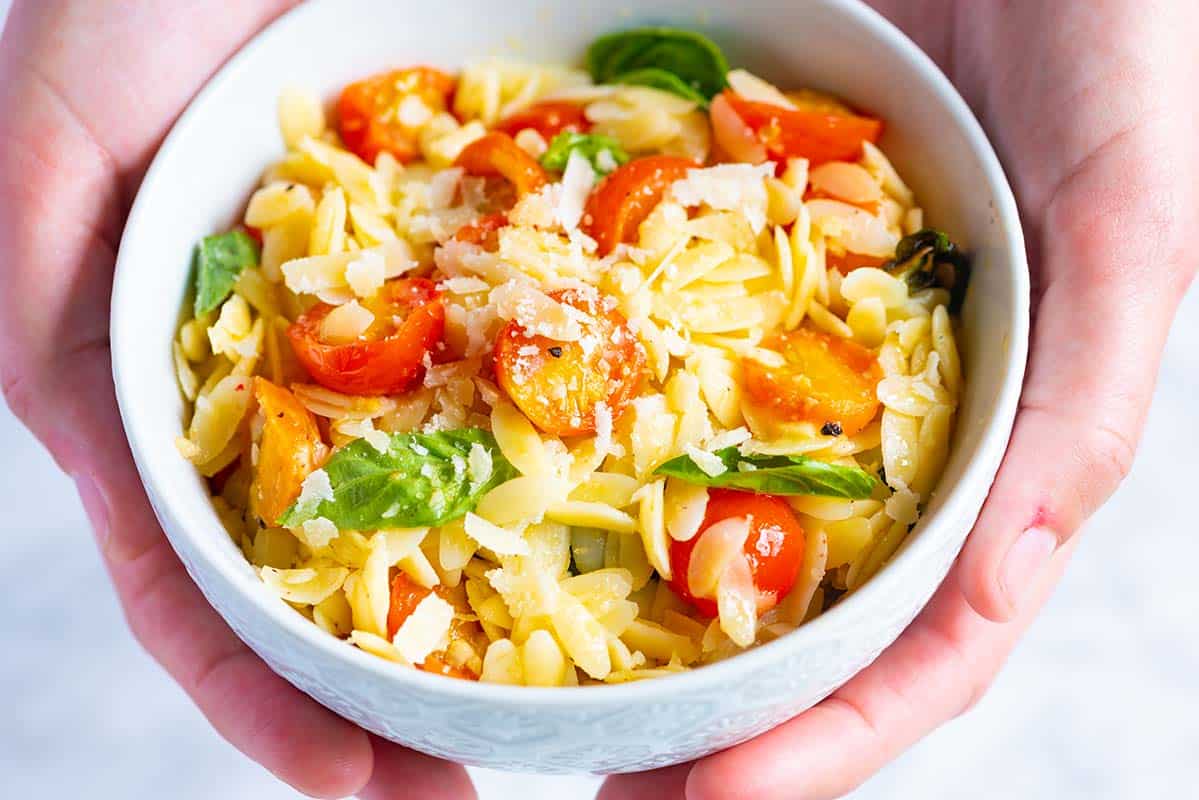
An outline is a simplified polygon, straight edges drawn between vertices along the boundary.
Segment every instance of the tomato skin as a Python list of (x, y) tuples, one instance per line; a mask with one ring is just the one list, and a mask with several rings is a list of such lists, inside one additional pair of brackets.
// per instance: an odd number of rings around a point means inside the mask
[(799, 157), (807, 158), (812, 166), (839, 160), (853, 161), (861, 156), (863, 141), (876, 142), (881, 135), (883, 125), (881, 121), (873, 118), (822, 110), (793, 110), (768, 104), (746, 100), (730, 90), (723, 95), (737, 115), (751, 128), (756, 131), (771, 158), (778, 160)]
[(274, 525), (300, 494), (302, 481), (323, 462), (327, 452), (315, 417), (291, 392), (261, 377), (254, 377), (254, 396), (265, 419), (250, 497), (253, 512), (269, 525)]
[(495, 252), (499, 250), (498, 234), (501, 229), (508, 226), (509, 222), (508, 215), (502, 212), (496, 212), (482, 217), (460, 228), (454, 236), (453, 240), (478, 246), (489, 252)]
[(616, 421), (640, 388), (646, 361), (642, 347), (611, 299), (599, 297), (597, 293), (568, 289), (550, 293), (551, 298), (584, 311), (596, 321), (583, 339), (594, 344), (588, 353), (580, 342), (561, 342), (537, 335), (531, 335), (517, 321), (510, 322), (499, 332), (494, 349), (495, 370), (498, 384), (533, 424), (548, 434), (571, 437), (596, 431), (596, 406), (604, 401)]
[(828, 267), (835, 268), (843, 275), (847, 275), (855, 269), (867, 267), (880, 268), (891, 259), (849, 252), (839, 255), (831, 252), (826, 252), (826, 262)]
[(401, 101), (410, 96), (418, 97), (433, 113), (445, 111), (455, 87), (455, 81), (451, 76), (432, 67), (419, 66), (378, 74), (346, 86), (337, 103), (338, 130), (345, 147), (372, 166), (381, 152), (388, 152), (403, 164), (418, 158), (417, 129), (404, 124), (396, 119), (395, 112)]
[(873, 352), (851, 341), (806, 327), (801, 327), (794, 331), (768, 338), (761, 346), (781, 353), (787, 364), (783, 367), (768, 367), (753, 359), (743, 359), (744, 386), (754, 403), (791, 422), (808, 422), (819, 428), (830, 422), (837, 422), (846, 436), (853, 436), (871, 423), (878, 412), (877, 386), (884, 374)]
[[(423, 600), (434, 591), (416, 584), (403, 571), (397, 571), (392, 581), (387, 623), (388, 641), (392, 640), (403, 623)], [(461, 667), (455, 667), (444, 660), (442, 654), (432, 653), (417, 667), (424, 671), (464, 680), (477, 680), (477, 676), (468, 670)]]
[(692, 553), (699, 540), (710, 527), (726, 519), (744, 517), (750, 518), (750, 532), (743, 551), (749, 561), (758, 597), (758, 614), (775, 606), (793, 587), (802, 564), (805, 542), (805, 533), (790, 506), (779, 497), (727, 489), (710, 489), (706, 514), (699, 533), (688, 541), (672, 541), (670, 552), (672, 575), (669, 585), (683, 599), (692, 605), (704, 616), (711, 618), (718, 616), (717, 604), (713, 598), (696, 598), (690, 591), (687, 578)]
[(334, 391), (352, 395), (398, 394), (408, 390), (421, 380), (425, 355), (432, 352), (444, 336), (445, 310), (434, 281), (420, 278), (391, 281), (381, 290), (379, 299), (386, 309), (407, 315), (393, 332), (382, 338), (336, 345), (323, 342), (320, 335), (321, 322), (335, 307), (320, 303), (300, 317), (288, 330), (288, 335), (297, 358), (316, 382)]
[(468, 174), (481, 177), (499, 176), (507, 179), (516, 188), (518, 195), (536, 192), (549, 182), (546, 172), (536, 160), (526, 152), (506, 133), (492, 132), (466, 146), (455, 161), (455, 165), (464, 169)]
[(565, 132), (587, 133), (591, 128), (591, 123), (586, 117), (581, 106), (570, 102), (554, 101), (547, 101), (517, 112), (501, 121), (495, 126), (495, 130), (514, 137), (523, 130), (532, 129), (539, 133), (547, 143), (560, 133)]
[(630, 241), (637, 235), (640, 225), (661, 201), (664, 194), (671, 184), (685, 177), (688, 171), (699, 166), (696, 162), (673, 156), (651, 156), (630, 161), (613, 172), (603, 180), (588, 199), (583, 219), (583, 230), (599, 244), (598, 251), (601, 256), (609, 255), (619, 244)]

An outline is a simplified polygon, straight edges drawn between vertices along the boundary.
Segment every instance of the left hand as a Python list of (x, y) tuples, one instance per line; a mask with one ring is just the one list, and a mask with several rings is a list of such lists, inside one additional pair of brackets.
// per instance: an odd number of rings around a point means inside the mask
[(218, 732), (246, 754), (298, 790), (314, 796), (461, 800), (474, 794), (463, 768), (375, 738), (322, 706), (277, 675), (242, 642), (207, 603), (157, 525), (124, 438), (113, 389), (108, 338), (109, 302), (116, 247), (135, 190), (163, 135), (202, 83), (244, 42), (295, 0), (245, 0), (221, 5), (150, 0), (16, 0), (0, 48), (0, 384), (10, 404), (76, 482), (132, 633), (189, 695)]
[(754, 740), (688, 765), (607, 779), (600, 800), (736, 800), (819, 800), (843, 796), (934, 728), (967, 710), (979, 699), (1060, 578), (1076, 544), (1072, 537), (1128, 472), (1151, 397), (1160, 355), (1178, 302), (1192, 278), (1199, 245), (1199, 151), (1193, 142), (1198, 106), (1194, 94), (1199, 67), (1192, 43), (1199, 33), (1199, 10), (1190, 4), (1128, 0), (889, 0), (874, 3), (941, 63), (983, 121), (1012, 179), (1027, 233), (1034, 291), (1034, 325), (1029, 369), (1009, 449), (984, 509), (954, 569), (921, 615), (878, 660), (814, 708)]

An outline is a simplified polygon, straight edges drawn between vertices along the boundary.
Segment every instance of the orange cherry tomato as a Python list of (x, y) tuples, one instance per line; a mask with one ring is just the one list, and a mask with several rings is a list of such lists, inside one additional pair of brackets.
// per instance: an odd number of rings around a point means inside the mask
[(642, 347), (612, 300), (591, 291), (568, 289), (551, 293), (551, 298), (585, 312), (588, 318), (580, 341), (561, 342), (532, 333), (516, 322), (509, 322), (501, 331), (495, 344), (494, 361), (498, 383), (522, 412), (540, 429), (554, 435), (571, 437), (596, 431), (596, 406), (606, 402), (614, 420), (618, 419), (640, 387), (646, 360)]
[(883, 376), (882, 369), (871, 351), (851, 341), (805, 327), (793, 331), (768, 338), (762, 346), (780, 353), (786, 362), (785, 366), (769, 367), (754, 359), (744, 359), (743, 366), (745, 388), (754, 403), (791, 422), (808, 422), (820, 427), (836, 422), (845, 435), (854, 435), (871, 423), (878, 411), (877, 387)]
[(718, 614), (716, 600), (705, 597), (694, 597), (686, 580), (692, 554), (698, 542), (713, 525), (724, 520), (744, 517), (750, 520), (750, 532), (743, 550), (749, 562), (757, 595), (759, 614), (775, 606), (793, 587), (803, 560), (804, 546), (804, 530), (789, 505), (780, 497), (726, 489), (710, 489), (706, 513), (698, 534), (688, 541), (672, 541), (670, 552), (672, 578), (668, 585), (683, 599), (691, 604), (704, 616), (715, 618)]
[(670, 156), (651, 156), (631, 161), (617, 169), (605, 178), (588, 199), (583, 219), (583, 230), (597, 241), (599, 255), (606, 256), (620, 244), (630, 241), (637, 236), (640, 225), (661, 201), (664, 193), (674, 182), (685, 177), (688, 171), (699, 166), (694, 162), (683, 158)]
[(483, 177), (499, 176), (505, 178), (516, 188), (518, 196), (537, 191), (549, 182), (546, 172), (534, 158), (527, 153), (506, 133), (492, 132), (466, 146), (457, 158), (455, 165), (464, 169), (468, 174)]
[(838, 254), (828, 251), (826, 255), (826, 263), (828, 267), (835, 268), (845, 276), (857, 268), (869, 267), (880, 268), (891, 259), (849, 252)]
[(402, 163), (410, 162), (419, 156), (417, 134), (421, 123), (427, 115), (417, 104), (414, 110), (422, 121), (414, 124), (405, 121), (406, 104), (415, 104), (413, 98), (434, 114), (445, 111), (455, 87), (454, 78), (434, 68), (419, 66), (379, 74), (351, 84), (344, 89), (337, 104), (338, 130), (344, 145), (367, 163), (373, 165), (379, 153), (388, 152)]
[[(410, 616), (422, 600), (434, 591), (416, 584), (403, 572), (397, 571), (392, 581), (387, 623), (389, 640), (393, 639), (405, 620)], [(442, 653), (431, 653), (418, 667), (424, 671), (464, 680), (477, 680), (477, 676), (467, 669), (454, 666), (445, 661)]]
[(508, 226), (509, 222), (507, 214), (500, 212), (496, 212), (482, 217), (460, 228), (454, 236), (453, 240), (478, 246), (489, 252), (497, 252), (499, 247), (498, 236), (500, 229)]
[(398, 394), (410, 389), (421, 379), (425, 356), (433, 351), (444, 335), (445, 310), (434, 281), (419, 278), (391, 281), (384, 286), (376, 300), (368, 304), (375, 312), (376, 322), (361, 340), (345, 344), (329, 344), (321, 338), (321, 323), (335, 307), (320, 303), (300, 317), (288, 330), (288, 335), (297, 358), (316, 382), (332, 390), (353, 395)]
[(726, 91), (723, 95), (736, 113), (758, 136), (772, 159), (780, 160), (796, 157), (808, 158), (812, 166), (835, 160), (855, 160), (861, 156), (863, 141), (876, 142), (882, 133), (882, 121), (873, 118), (824, 110), (793, 110), (760, 102), (748, 101), (731, 91)]
[(302, 481), (322, 464), (328, 451), (322, 440), (315, 417), (291, 392), (257, 376), (254, 380), (254, 394), (263, 415), (264, 423), (251, 496), (253, 511), (268, 525), (274, 525), (300, 494)]
[(515, 113), (497, 124), (495, 130), (514, 137), (523, 130), (530, 129), (537, 131), (547, 143), (560, 133), (565, 132), (587, 133), (592, 125), (587, 119), (581, 106), (573, 103), (557, 101), (547, 101)]

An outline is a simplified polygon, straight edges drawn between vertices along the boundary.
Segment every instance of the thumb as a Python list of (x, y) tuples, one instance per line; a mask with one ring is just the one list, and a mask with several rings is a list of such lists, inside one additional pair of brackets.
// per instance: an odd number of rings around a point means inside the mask
[[(979, 614), (1001, 623), (1012, 619), (1032, 593), (1053, 554), (1110, 495), (1130, 470), (1152, 394), (1160, 357), (1171, 320), (1191, 274), (1180, 228), (1168, 220), (1149, 225), (1145, 208), (1102, 208), (1101, 182), (1081, 173), (1047, 213), (1041, 274), (1048, 279), (1036, 308), (1029, 371), (1007, 454), (981, 514), (963, 552), (960, 574), (962, 592)], [(1073, 214), (1071, 197), (1085, 198), (1086, 213)]]

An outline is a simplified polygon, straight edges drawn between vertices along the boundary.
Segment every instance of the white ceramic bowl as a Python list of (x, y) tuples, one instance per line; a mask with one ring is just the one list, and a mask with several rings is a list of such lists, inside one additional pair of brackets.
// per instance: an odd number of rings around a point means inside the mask
[[(1028, 325), (1028, 275), (1017, 211), (1000, 165), (968, 107), (929, 59), (881, 17), (853, 0), (801, 0), (782, 12), (772, 0), (640, 1), (617, 14), (608, 3), (507, 0), (501, 14), (490, 0), (401, 4), (388, 0), (321, 0), (300, 7), (267, 29), (221, 70), (178, 122), (146, 175), (121, 243), (112, 309), (114, 373), (124, 423), (146, 490), (171, 543), (212, 605), (276, 672), (336, 712), (378, 735), (447, 759), (501, 769), (549, 772), (608, 772), (641, 770), (689, 760), (748, 739), (812, 706), (868, 663), (909, 623), (944, 577), (981, 507), (1006, 446), (1024, 371)], [(918, 193), (929, 219), (967, 245), (976, 262), (962, 342), (969, 381), (947, 470), (923, 520), (893, 562), (856, 594), (791, 635), (715, 665), (660, 680), (582, 689), (534, 689), (467, 683), (402, 669), (328, 636), (269, 593), (222, 528), (196, 471), (174, 449), (184, 411), (172, 370), (171, 347), (195, 241), (234, 222), (265, 166), (282, 155), (273, 109), (284, 84), (308, 85), (331, 97), (346, 82), (389, 66), (430, 63), (452, 68), (493, 53), (576, 64), (596, 34), (649, 21), (705, 29), (726, 46), (731, 60), (782, 84), (830, 89), (887, 121), (883, 146)]]

